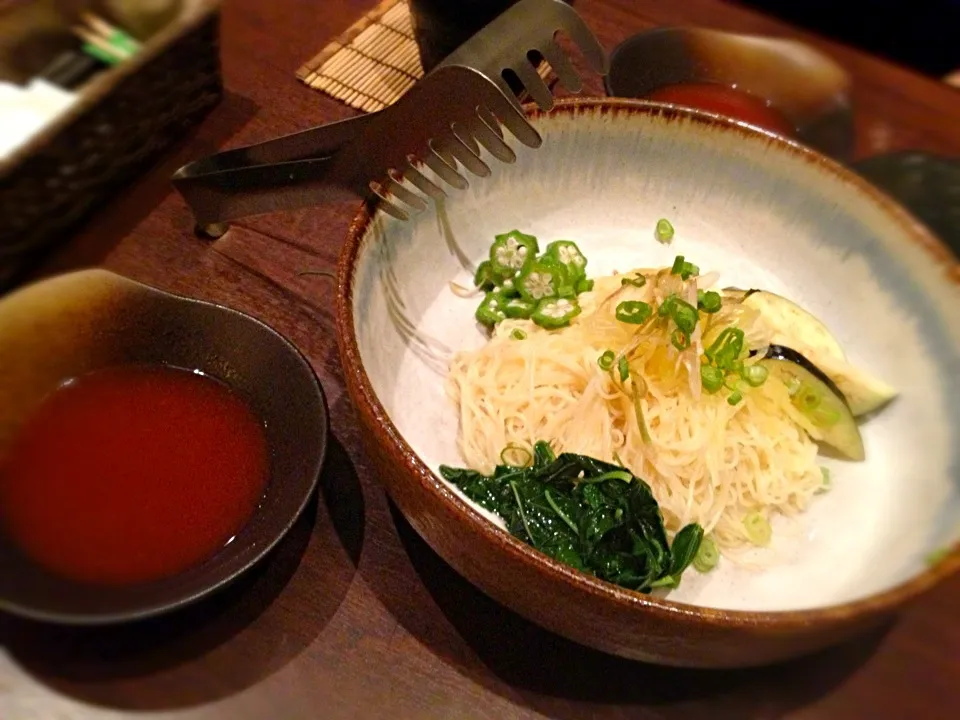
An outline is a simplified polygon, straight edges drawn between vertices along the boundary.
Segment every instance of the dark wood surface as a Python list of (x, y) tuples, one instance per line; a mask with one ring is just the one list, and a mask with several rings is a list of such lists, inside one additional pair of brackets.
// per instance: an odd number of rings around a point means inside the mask
[[(354, 207), (332, 207), (245, 223), (212, 245), (193, 237), (189, 212), (171, 192), (166, 178), (183, 162), (222, 147), (248, 143), (348, 115), (351, 110), (295, 81), (294, 71), (376, 0), (233, 0), (226, 5), (223, 27), (223, 62), (228, 93), (223, 103), (175, 153), (132, 185), (45, 265), (40, 275), (97, 263), (159, 287), (226, 304), (260, 317), (292, 340), (309, 357), (328, 395), (334, 438), (317, 500), (271, 558), (230, 589), (181, 613), (137, 626), (103, 631), (57, 630), (0, 616), (0, 718), (14, 720), (116, 717), (143, 711), (174, 718), (523, 718), (948, 718), (960, 704), (960, 576), (914, 605), (889, 631), (788, 665), (741, 672), (703, 672), (656, 668), (601, 655), (548, 634), (482, 596), (434, 555), (390, 506), (359, 443), (357, 422), (344, 391), (334, 338), (332, 283), (325, 277), (301, 272), (331, 270)], [(648, 25), (681, 23), (808, 38), (838, 59), (855, 77), (859, 157), (911, 147), (960, 156), (960, 92), (838, 45), (818, 41), (764, 18), (715, 0), (578, 0), (577, 6), (608, 47)]]

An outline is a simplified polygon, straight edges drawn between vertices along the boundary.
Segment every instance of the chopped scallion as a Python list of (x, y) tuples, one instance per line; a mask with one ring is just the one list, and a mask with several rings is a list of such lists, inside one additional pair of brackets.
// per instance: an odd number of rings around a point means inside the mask
[(633, 389), (632, 398), (634, 406), (636, 418), (641, 438), (646, 445), (652, 442), (646, 423), (641, 402), (641, 393), (645, 391), (645, 383), (642, 378), (633, 375)]
[[(516, 444), (512, 443), (503, 448), (500, 455), (501, 464), (510, 467), (527, 467), (533, 461), (533, 455), (528, 449)], [(519, 453), (523, 459), (517, 462), (510, 462), (510, 453)]]
[(706, 313), (711, 314), (718, 312), (721, 308), (722, 304), (722, 299), (719, 293), (712, 291), (704, 291), (700, 290), (698, 293), (698, 307)]
[(769, 545), (772, 535), (772, 529), (768, 520), (760, 512), (754, 512), (745, 516), (743, 522), (748, 538), (753, 544), (763, 547)]
[(641, 273), (637, 273), (635, 277), (625, 277), (621, 279), (621, 286), (631, 286), (635, 287), (640, 288), (644, 287), (646, 283), (646, 279)]
[(674, 238), (675, 230), (670, 221), (664, 218), (662, 218), (657, 221), (655, 231), (656, 239), (661, 242), (668, 243)]
[(740, 403), (743, 399), (743, 394), (738, 390), (733, 392), (728, 396), (727, 401), (732, 407)]
[(618, 304), (615, 311), (615, 316), (618, 321), (630, 324), (642, 324), (649, 318), (652, 313), (652, 309), (648, 303), (641, 301), (623, 301)]
[(708, 536), (702, 539), (696, 555), (693, 561), (693, 566), (698, 572), (705, 573), (715, 568), (719, 560), (719, 551), (713, 539)]
[(608, 371), (612, 368), (615, 358), (615, 353), (611, 350), (606, 350), (597, 360), (598, 365), (603, 371)]
[(801, 389), (801, 393), (793, 401), (801, 410), (808, 411), (816, 410), (820, 405), (822, 400), (821, 396), (812, 388), (806, 386)]
[(627, 359), (625, 355), (621, 356), (618, 362), (618, 369), (621, 382), (626, 382), (629, 376), (629, 364)]
[(671, 334), (671, 344), (679, 351), (683, 351), (690, 347), (690, 338), (688, 334), (678, 327)]
[(743, 349), (744, 335), (743, 330), (733, 327), (726, 327), (719, 335), (711, 346), (705, 350), (706, 357), (719, 368), (725, 370), (733, 370)]
[(697, 310), (692, 305), (681, 299), (676, 298), (672, 304), (670, 314), (679, 329), (685, 333), (690, 334), (694, 331), (698, 320)]
[(724, 375), (722, 371), (715, 367), (703, 363), (700, 370), (703, 389), (710, 393), (716, 393), (722, 388), (724, 381)]
[(821, 466), (822, 483), (821, 488), (816, 492), (821, 493), (827, 493), (832, 487), (832, 483), (831, 472), (829, 468), (824, 466)]
[(684, 256), (677, 255), (671, 268), (671, 274), (678, 275), (684, 280), (687, 280), (691, 276), (699, 274), (699, 267), (685, 260)]
[(769, 376), (769, 369), (763, 365), (757, 364), (747, 366), (744, 366), (742, 370), (741, 375), (746, 382), (752, 387), (758, 387), (762, 386)]
[(674, 305), (678, 299), (674, 293), (665, 298), (658, 309), (658, 316), (663, 317), (668, 317), (671, 313)]
[(524, 340), (527, 336), (526, 332), (519, 328), (515, 328), (511, 333), (511, 337), (516, 340)]

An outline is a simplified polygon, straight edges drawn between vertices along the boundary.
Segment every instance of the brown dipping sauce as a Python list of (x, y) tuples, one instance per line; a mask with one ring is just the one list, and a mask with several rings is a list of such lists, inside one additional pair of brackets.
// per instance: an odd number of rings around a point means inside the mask
[(225, 384), (197, 372), (163, 366), (120, 366), (72, 379), (51, 394), (17, 435), (6, 457), (0, 458), (0, 519), (3, 529), (28, 556), (52, 572), (86, 584), (122, 585), (151, 581), (174, 575), (206, 560), (231, 541), (252, 516), (265, 490), (269, 473), (268, 450), (262, 421)]
[(764, 99), (737, 89), (715, 83), (680, 83), (659, 88), (648, 94), (647, 99), (708, 111), (748, 123), (788, 137), (795, 137), (796, 129), (784, 115)]

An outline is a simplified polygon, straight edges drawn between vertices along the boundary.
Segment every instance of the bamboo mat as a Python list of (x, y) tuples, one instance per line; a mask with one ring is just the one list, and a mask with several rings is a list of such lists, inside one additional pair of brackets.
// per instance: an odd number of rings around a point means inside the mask
[[(307, 85), (339, 100), (354, 108), (367, 112), (381, 110), (398, 100), (424, 74), (414, 36), (411, 14), (407, 0), (384, 0), (377, 7), (362, 17), (297, 71), (297, 77)], [(555, 81), (547, 63), (542, 63), (538, 72), (551, 87)], [(530, 100), (524, 93), (520, 101)]]
[(424, 74), (414, 36), (409, 6), (405, 0), (384, 0), (374, 9), (361, 18), (297, 71), (297, 77), (303, 82), (355, 108), (368, 112), (380, 110), (396, 101)]

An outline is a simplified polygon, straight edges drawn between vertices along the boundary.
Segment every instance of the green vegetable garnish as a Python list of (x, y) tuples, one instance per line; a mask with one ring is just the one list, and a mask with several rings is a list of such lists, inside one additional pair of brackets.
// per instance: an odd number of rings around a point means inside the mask
[(577, 283), (575, 288), (576, 294), (580, 294), (586, 292), (592, 291), (594, 287), (594, 279), (581, 278)]
[(741, 372), (741, 377), (752, 387), (760, 387), (767, 380), (769, 373), (767, 367), (759, 364), (752, 364), (754, 365), (744, 366)]
[(519, 328), (515, 328), (511, 333), (511, 337), (516, 340), (524, 340), (527, 336), (526, 332)]
[(722, 331), (711, 346), (705, 350), (706, 357), (719, 368), (723, 370), (733, 371), (743, 349), (744, 333), (740, 328), (728, 327)]
[(822, 475), (822, 486), (817, 492), (822, 494), (827, 492), (831, 489), (832, 485), (831, 471), (828, 467), (821, 466), (820, 470)]
[(700, 370), (702, 385), (705, 390), (710, 393), (716, 393), (723, 387), (724, 381), (724, 375), (722, 371), (715, 367), (706, 364), (702, 364)]
[(485, 326), (492, 327), (507, 317), (503, 309), (508, 301), (499, 291), (493, 291), (487, 293), (476, 311), (475, 316), (476, 320)]
[(715, 568), (719, 560), (719, 552), (715, 543), (709, 536), (703, 538), (693, 562), (693, 566), (698, 572), (705, 573)]
[(753, 512), (744, 517), (743, 523), (749, 540), (755, 545), (763, 547), (769, 545), (772, 534), (772, 529), (767, 519), (760, 512)]
[(632, 324), (642, 324), (652, 315), (652, 308), (648, 303), (641, 301), (622, 301), (617, 306), (615, 312), (616, 319), (621, 322)]
[(537, 307), (537, 303), (528, 301), (522, 298), (516, 297), (505, 299), (501, 308), (504, 312), (507, 318), (516, 319), (530, 319)]
[(539, 250), (538, 242), (535, 236), (524, 234), (517, 230), (495, 236), (494, 242), (491, 246), (489, 259), (490, 265), (490, 272), (496, 277), (502, 279), (511, 278), (529, 267), (534, 261)]
[[(531, 464), (534, 455), (528, 449), (516, 444), (509, 444), (500, 453), (501, 465), (514, 468), (519, 467), (525, 467)], [(511, 463), (508, 458), (511, 453), (515, 454), (519, 453), (522, 459), (520, 461)]]
[(719, 293), (712, 291), (706, 291), (698, 290), (698, 308), (709, 314), (717, 313), (722, 308), (722, 299)]
[(541, 259), (535, 259), (530, 265), (525, 268), (515, 280), (515, 285), (521, 296), (526, 300), (533, 302), (539, 302), (544, 299), (560, 296), (560, 287), (566, 284), (565, 271), (560, 265)]
[(675, 298), (671, 306), (670, 314), (679, 329), (685, 333), (690, 334), (694, 331), (698, 320), (697, 310), (690, 304), (679, 298)]
[(567, 326), (573, 318), (580, 314), (581, 308), (575, 298), (547, 298), (540, 301), (531, 317), (534, 323), (547, 329), (554, 329)]
[(675, 232), (674, 228), (668, 219), (662, 218), (656, 222), (655, 233), (656, 239), (663, 243), (669, 243), (674, 236)]
[(619, 375), (621, 382), (626, 382), (629, 376), (629, 364), (626, 356), (620, 356), (618, 363), (618, 369)]
[(682, 330), (678, 328), (671, 333), (671, 343), (677, 350), (682, 352), (690, 347), (690, 336)]
[(567, 240), (557, 240), (549, 244), (544, 253), (543, 258), (563, 266), (566, 270), (570, 283), (574, 285), (581, 279), (585, 279), (587, 260), (574, 242)]
[(693, 275), (699, 274), (699, 267), (685, 260), (683, 255), (677, 255), (671, 269), (671, 274), (678, 275), (680, 276), (682, 280), (686, 280)]
[(503, 281), (499, 286), (496, 286), (505, 297), (512, 298), (519, 297), (519, 292), (516, 287), (514, 280), (510, 278)]
[(608, 371), (612, 368), (615, 358), (615, 353), (611, 350), (606, 350), (598, 359), (598, 365), (603, 371)]
[(476, 271), (474, 278), (474, 282), (475, 286), (486, 291), (493, 290), (497, 283), (498, 278), (493, 273), (490, 261), (486, 260), (481, 262)]
[(620, 467), (585, 456), (568, 453), (556, 457), (546, 442), (538, 442), (534, 447), (532, 467), (519, 468), (499, 465), (491, 477), (469, 470), (440, 466), (441, 475), (484, 508), (499, 515), (514, 536), (558, 561), (606, 581), (641, 592), (648, 592), (655, 587), (676, 587), (686, 569), (698, 554), (703, 538), (703, 529), (697, 524), (686, 525), (669, 544), (660, 508), (649, 487), (644, 481)]
[(727, 402), (732, 406), (739, 404), (743, 399), (743, 395), (741, 391), (737, 390), (731, 393), (727, 398)]
[(631, 286), (641, 288), (645, 286), (646, 282), (646, 278), (638, 272), (635, 277), (625, 277), (621, 279), (621, 286)]
[(696, 309), (692, 305), (673, 294), (665, 299), (658, 309), (658, 316), (663, 317), (670, 317), (681, 331), (689, 335), (694, 331), (698, 320), (698, 314)]
[(641, 401), (642, 397), (641, 387), (645, 392), (645, 382), (638, 376), (633, 376), (633, 386), (631, 396), (633, 403), (637, 422), (641, 437), (644, 443), (648, 444), (652, 441), (646, 424)]

